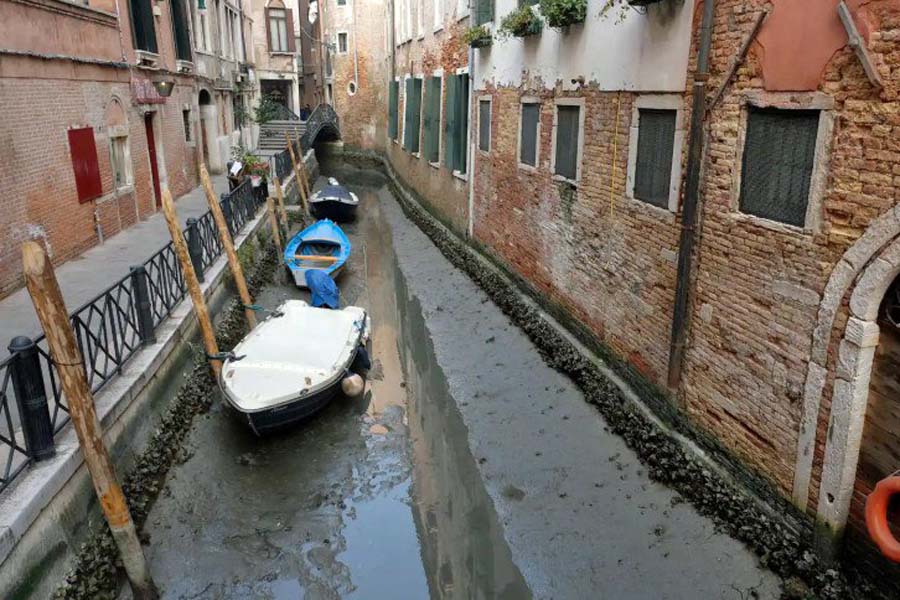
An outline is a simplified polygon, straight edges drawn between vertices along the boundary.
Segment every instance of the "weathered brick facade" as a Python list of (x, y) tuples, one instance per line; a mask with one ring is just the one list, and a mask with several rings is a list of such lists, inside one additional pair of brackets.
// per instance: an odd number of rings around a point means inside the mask
[[(648, 96), (661, 96), (679, 109), (679, 133), (689, 128), (702, 2), (696, 2), (687, 82), (683, 90), (663, 94), (605, 87), (602, 81), (547, 81), (524, 68), (518, 85), (489, 83), (472, 91), (472, 148), (477, 148), (478, 99), (491, 99), (490, 151), (474, 150), (473, 242), (624, 361), (688, 420), (698, 433), (734, 457), (775, 492), (826, 523), (842, 523), (841, 498), (819, 500), (819, 488), (855, 489), (848, 521), (861, 540), (863, 503), (873, 481), (852, 480), (858, 445), (894, 443), (868, 430), (861, 436), (860, 401), (832, 412), (832, 397), (844, 399), (846, 384), (862, 386), (862, 413), (869, 376), (838, 356), (838, 348), (871, 348), (873, 322), (852, 304), (865, 292), (876, 305), (900, 268), (900, 251), (889, 250), (900, 236), (897, 212), (900, 181), (900, 115), (898, 100), (900, 1), (848, 3), (885, 88), (872, 86), (837, 17), (835, 1), (819, 0), (803, 8), (784, 2), (716, 1), (708, 94), (713, 99), (764, 8), (772, 12), (706, 119), (707, 138), (701, 181), (701, 207), (689, 319), (689, 344), (679, 387), (666, 389), (683, 192), (668, 210), (634, 199), (630, 192), (636, 110)], [(737, 205), (749, 106), (820, 111), (807, 222), (797, 228), (746, 214)], [(468, 217), (464, 184), (441, 168), (439, 172), (389, 141), (386, 155), (399, 173), (435, 214), (462, 232)], [(442, 68), (445, 74), (466, 63), (466, 49), (457, 38), (463, 26), (449, 27), (443, 34), (399, 45), (395, 63), (400, 84), (401, 143), (404, 77)], [(555, 102), (561, 98), (580, 98), (585, 116), (580, 180), (575, 187), (551, 176)], [(538, 167), (518, 165), (519, 105), (524, 96), (541, 103)], [(806, 47), (802, 59), (796, 61), (797, 28), (804, 28), (820, 47)], [(850, 442), (829, 442), (828, 428), (847, 429)], [(875, 378), (890, 369), (891, 351), (883, 350)], [(822, 473), (845, 473), (849, 464), (850, 484)], [(684, 167), (687, 146), (673, 159)], [(869, 285), (873, 269), (881, 273), (878, 285)], [(477, 52), (503, 53), (497, 46)]]
[[(205, 139), (218, 161), (239, 134), (234, 131), (230, 90), (223, 93), (219, 65), (214, 54), (196, 53), (196, 65), (176, 60), (171, 3), (158, 3), (154, 26), (157, 48), (154, 68), (143, 68), (134, 44), (128, 4), (94, 0), (84, 6), (52, 0), (31, 3), (5, 3), (0, 8), (5, 42), (0, 59), (0, 109), (4, 116), (0, 154), (4, 164), (0, 190), (5, 217), (0, 228), (0, 298), (21, 286), (19, 246), (26, 239), (43, 239), (55, 265), (70, 259), (157, 211), (152, 182), (145, 116), (151, 113), (161, 188), (167, 186), (176, 199), (198, 184), (197, 169)], [(98, 197), (79, 203), (67, 133), (71, 128), (92, 128), (103, 190)], [(127, 134), (125, 149), (127, 183), (114, 185), (111, 161), (111, 137)], [(201, 87), (210, 93), (212, 121), (203, 136), (198, 100)], [(176, 83), (170, 98), (160, 99), (150, 84), (161, 76)], [(187, 111), (190, 132), (188, 138), (183, 111)], [(189, 32), (192, 49), (196, 38)]]

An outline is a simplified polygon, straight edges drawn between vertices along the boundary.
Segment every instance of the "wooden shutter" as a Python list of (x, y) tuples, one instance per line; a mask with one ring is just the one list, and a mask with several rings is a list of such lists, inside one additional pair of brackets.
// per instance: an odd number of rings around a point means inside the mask
[(494, 17), (494, 0), (475, 0), (475, 25), (481, 25), (493, 21)]
[(558, 105), (556, 145), (556, 155), (555, 173), (571, 180), (577, 180), (577, 155), (579, 127), (580, 106)]
[(271, 25), (269, 9), (267, 6), (265, 9), (265, 20), (266, 32), (267, 48), (269, 52), (273, 51), (271, 31)]
[(427, 82), (426, 88), (425, 111), (425, 146), (424, 151), (426, 159), (430, 162), (437, 162), (439, 158), (440, 120), (441, 86), (441, 77), (430, 77)]
[(399, 82), (395, 81), (391, 81), (389, 87), (389, 109), (388, 132), (390, 139), (395, 140), (398, 138), (398, 106)]
[(746, 213), (796, 226), (803, 226), (805, 222), (818, 130), (819, 111), (764, 109), (751, 108), (748, 117), (748, 124), (742, 164), (740, 210)]
[(93, 128), (72, 129), (68, 130), (68, 139), (79, 202), (83, 203), (98, 197), (102, 194), (102, 184), (100, 175), (98, 157), (95, 142)]
[(487, 100), (479, 100), (479, 149), (485, 152), (490, 152), (491, 117), (491, 103)]
[(411, 99), (412, 95), (413, 82), (412, 78), (405, 79), (404, 114), (403, 137), (403, 148), (410, 152), (412, 138), (411, 133), (412, 110), (413, 106)]
[(456, 76), (457, 80), (457, 126), (456, 131), (457, 139), (455, 144), (457, 153), (455, 169), (463, 173), (466, 172), (467, 163), (468, 137), (468, 93), (469, 83), (467, 74), (461, 74)]
[(410, 81), (412, 81), (412, 91), (411, 96), (408, 101), (411, 108), (411, 114), (412, 120), (410, 124), (410, 152), (416, 153), (420, 151), (421, 116), (422, 94), (422, 78), (415, 78)]
[(540, 110), (540, 105), (535, 103), (522, 104), (520, 143), (520, 152), (519, 161), (524, 164), (536, 167), (537, 132)]
[(428, 78), (425, 82), (425, 94), (422, 118), (423, 138), (423, 156), (430, 161), (432, 140), (434, 128), (434, 120), (431, 108), (433, 91), (432, 78)]
[(287, 40), (287, 46), (288, 52), (292, 53), (296, 52), (296, 48), (294, 36), (294, 30), (293, 23), (292, 10), (285, 8), (286, 22), (286, 26), (287, 30), (286, 34)]
[(637, 162), (635, 168), (635, 178), (634, 197), (662, 208), (668, 208), (676, 121), (676, 110), (659, 110), (639, 109)]
[(446, 116), (445, 127), (445, 164), (451, 170), (455, 169), (457, 152), (456, 147), (457, 131), (457, 104), (458, 100), (457, 95), (457, 78), (454, 74), (447, 77), (447, 94), (446, 92), (447, 103), (445, 112)]

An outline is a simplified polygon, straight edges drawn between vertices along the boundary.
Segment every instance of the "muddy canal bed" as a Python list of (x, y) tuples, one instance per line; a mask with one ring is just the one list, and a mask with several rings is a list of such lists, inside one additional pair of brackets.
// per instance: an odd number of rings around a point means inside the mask
[[(215, 399), (211, 411), (197, 418), (181, 463), (171, 470), (147, 520), (148, 556), (154, 578), (167, 598), (777, 598), (779, 579), (760, 567), (750, 551), (717, 530), (672, 491), (649, 480), (637, 459), (619, 438), (605, 431), (604, 423), (571, 382), (543, 363), (537, 349), (465, 275), (454, 268), (416, 227), (406, 219), (378, 173), (340, 166), (334, 174), (360, 196), (359, 220), (344, 227), (354, 246), (350, 264), (338, 281), (344, 303), (365, 307), (371, 313), (373, 367), (364, 397), (337, 400), (310, 422), (275, 436), (257, 438)], [(307, 297), (284, 278), (257, 295), (257, 303), (273, 309), (282, 299)]]

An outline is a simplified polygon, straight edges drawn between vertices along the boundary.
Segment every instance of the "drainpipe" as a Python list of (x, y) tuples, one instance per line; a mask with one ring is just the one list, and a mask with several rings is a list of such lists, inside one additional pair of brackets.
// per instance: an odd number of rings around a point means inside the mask
[(691, 276), (699, 201), (699, 189), (703, 150), (707, 84), (709, 76), (709, 56), (711, 43), (714, 0), (704, 0), (704, 8), (697, 65), (693, 86), (693, 101), (684, 203), (683, 208), (676, 281), (676, 291), (671, 333), (668, 384), (670, 388), (677, 388), (681, 378), (687, 334), (687, 315), (691, 285)]
[[(476, 139), (473, 124), (477, 127), (477, 114), (474, 120), (472, 108), (478, 106), (475, 101), (475, 49), (470, 45), (468, 52), (469, 80), (469, 151), (468, 188), (468, 223), (467, 232), (469, 240), (473, 238), (474, 224), (474, 187), (476, 152)], [(493, 110), (490, 115), (493, 117)]]

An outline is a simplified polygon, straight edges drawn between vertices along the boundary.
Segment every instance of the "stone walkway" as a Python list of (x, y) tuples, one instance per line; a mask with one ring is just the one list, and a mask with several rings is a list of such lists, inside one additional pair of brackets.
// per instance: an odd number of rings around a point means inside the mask
[[(159, 213), (108, 239), (101, 245), (93, 247), (80, 256), (56, 267), (56, 275), (68, 309), (70, 313), (94, 297), (129, 272), (129, 267), (142, 263), (171, 239), (162, 212)], [(11, 338), (20, 335), (37, 336), (42, 332), (26, 288), (22, 288), (0, 301), (0, 346), (5, 349)], [(209, 209), (202, 187), (198, 186), (176, 201), (177, 212), (183, 227), (189, 217), (199, 217)], [(217, 195), (229, 191), (225, 174), (211, 177)]]

